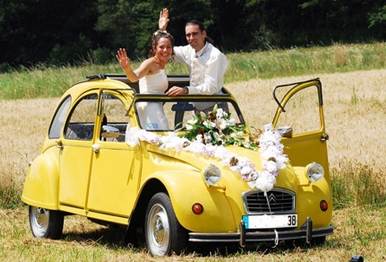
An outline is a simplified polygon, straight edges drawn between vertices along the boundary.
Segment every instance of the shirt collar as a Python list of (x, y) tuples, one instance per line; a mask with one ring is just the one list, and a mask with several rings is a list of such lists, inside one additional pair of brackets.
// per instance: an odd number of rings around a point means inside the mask
[(203, 48), (199, 51), (195, 53), (195, 57), (200, 57), (204, 52), (208, 45), (208, 44), (207, 40)]

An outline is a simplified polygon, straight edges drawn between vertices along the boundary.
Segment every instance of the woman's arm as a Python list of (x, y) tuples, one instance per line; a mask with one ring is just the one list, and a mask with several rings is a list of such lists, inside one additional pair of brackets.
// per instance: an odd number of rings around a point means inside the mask
[(144, 60), (141, 64), (137, 69), (133, 71), (131, 68), (131, 63), (129, 58), (128, 58), (126, 50), (124, 48), (120, 48), (117, 52), (117, 53), (116, 57), (121, 67), (124, 71), (128, 79), (132, 82), (136, 82), (141, 78), (148, 74), (150, 70), (151, 61), (150, 59)]

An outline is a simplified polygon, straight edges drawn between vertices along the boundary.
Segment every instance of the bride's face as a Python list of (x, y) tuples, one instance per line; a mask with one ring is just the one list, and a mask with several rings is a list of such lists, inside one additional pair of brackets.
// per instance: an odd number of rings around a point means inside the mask
[(171, 42), (168, 38), (162, 37), (161, 37), (158, 42), (156, 46), (153, 46), (153, 50), (157, 59), (164, 61), (168, 61), (171, 57), (173, 52), (173, 47)]

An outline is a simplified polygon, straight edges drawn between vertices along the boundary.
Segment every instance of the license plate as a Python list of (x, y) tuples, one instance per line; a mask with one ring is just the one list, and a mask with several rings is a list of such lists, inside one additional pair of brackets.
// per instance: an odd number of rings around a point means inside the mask
[(297, 227), (298, 223), (298, 215), (296, 214), (286, 214), (284, 215), (244, 215), (242, 218), (245, 223), (246, 230), (247, 229), (261, 229), (278, 228), (282, 228)]

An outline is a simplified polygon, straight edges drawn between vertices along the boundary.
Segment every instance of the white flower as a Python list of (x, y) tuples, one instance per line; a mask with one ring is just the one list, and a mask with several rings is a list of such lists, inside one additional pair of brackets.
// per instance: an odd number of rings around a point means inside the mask
[(211, 142), (212, 140), (212, 136), (208, 133), (204, 133), (204, 143), (207, 144)]
[(186, 130), (188, 130), (188, 131), (193, 129), (194, 126), (189, 123), (186, 123), (185, 126)]
[(247, 158), (243, 157), (239, 157), (237, 158), (238, 160), (238, 166), (241, 167), (247, 166), (249, 161)]
[(226, 128), (227, 128), (228, 124), (226, 120), (224, 119), (217, 119), (217, 123), (220, 129), (223, 130)]
[(249, 166), (245, 166), (243, 167), (242, 167), (240, 172), (242, 176), (243, 175), (246, 175), (252, 172), (252, 168)]
[(192, 119), (187, 121), (186, 125), (185, 123), (185, 127), (187, 130), (191, 130), (193, 129), (195, 124), (197, 124), (197, 119), (195, 118)]
[(125, 132), (125, 142), (131, 146), (133, 147), (139, 144), (139, 141), (137, 136), (136, 135), (139, 129), (138, 127), (135, 127), (131, 128)]
[(276, 180), (275, 176), (272, 175), (266, 171), (262, 172), (264, 173), (260, 173), (259, 177), (256, 180), (255, 187), (265, 192), (270, 191), (273, 187), (276, 182)]
[(243, 131), (240, 131), (236, 133), (237, 137), (243, 137), (244, 133)]
[(222, 119), (227, 118), (228, 114), (228, 113), (223, 110), (222, 108), (218, 108), (217, 110), (216, 117), (218, 119)]
[(229, 119), (228, 122), (228, 126), (232, 126), (236, 125), (235, 119), (233, 118), (231, 119)]
[(195, 118), (193, 118), (187, 121), (187, 123), (191, 125), (193, 125), (197, 123), (197, 119)]
[(215, 128), (216, 126), (217, 125), (213, 122), (209, 120), (207, 120), (203, 122), (203, 125), (208, 128), (211, 129)]
[(275, 162), (273, 161), (266, 161), (263, 165), (263, 170), (268, 172), (272, 174), (276, 174), (277, 170), (277, 166)]
[(217, 147), (217, 146), (210, 144), (206, 144), (205, 147), (205, 155), (212, 157), (214, 157), (216, 153)]
[(198, 134), (195, 139), (195, 141), (201, 142), (202, 143), (203, 142), (203, 138), (202, 134)]

